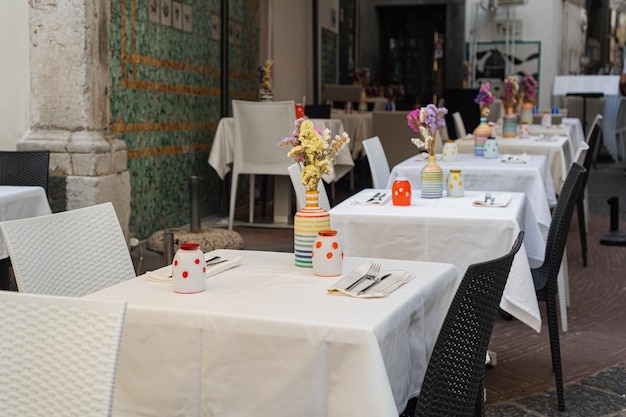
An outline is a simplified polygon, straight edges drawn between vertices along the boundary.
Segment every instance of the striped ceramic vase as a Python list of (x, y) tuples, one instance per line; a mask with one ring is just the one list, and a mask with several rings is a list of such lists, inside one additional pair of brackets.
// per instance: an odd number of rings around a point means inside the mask
[(319, 191), (306, 191), (306, 206), (298, 211), (295, 215), (294, 220), (294, 244), (295, 262), (296, 266), (307, 268), (312, 268), (312, 254), (313, 244), (317, 237), (320, 230), (326, 230), (330, 229), (330, 216), (328, 212), (320, 208), (318, 204), (318, 197)]
[(443, 171), (436, 161), (436, 156), (432, 154), (428, 156), (428, 162), (422, 169), (420, 177), (421, 181), (421, 197), (430, 199), (441, 198), (443, 194)]

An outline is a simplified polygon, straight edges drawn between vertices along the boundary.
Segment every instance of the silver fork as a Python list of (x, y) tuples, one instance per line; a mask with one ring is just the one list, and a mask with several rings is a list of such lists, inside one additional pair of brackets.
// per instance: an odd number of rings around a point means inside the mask
[(360, 284), (363, 280), (367, 279), (374, 280), (377, 276), (380, 270), (381, 264), (377, 264), (373, 263), (370, 267), (366, 273), (366, 274), (361, 277), (356, 281), (352, 284), (346, 288), (346, 292), (351, 290)]

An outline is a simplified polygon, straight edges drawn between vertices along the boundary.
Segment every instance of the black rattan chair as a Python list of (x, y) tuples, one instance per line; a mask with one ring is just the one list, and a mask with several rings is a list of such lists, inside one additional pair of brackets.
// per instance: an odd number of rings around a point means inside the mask
[(583, 166), (586, 170), (583, 181), (582, 188), (577, 204), (577, 213), (581, 246), (581, 250), (583, 261), (583, 266), (587, 267), (587, 247), (585, 210), (584, 208), (585, 190), (591, 167), (594, 161), (602, 131), (599, 122), (603, 117), (602, 115), (598, 114), (592, 124), (589, 136), (587, 139), (588, 149), (585, 155)]
[(25, 186), (41, 186), (48, 194), (48, 180), (50, 151), (45, 150), (41, 151), (0, 151), (0, 185)]
[(549, 332), (551, 356), (556, 386), (559, 410), (564, 412), (565, 406), (560, 349), (557, 297), (557, 278), (563, 257), (572, 216), (575, 208), (579, 200), (585, 175), (586, 169), (577, 163), (573, 163), (569, 171), (565, 182), (561, 190), (552, 218), (547, 239), (543, 265), (532, 270), (533, 278), (538, 300), (546, 302), (546, 308)]
[(486, 352), (493, 328), (499, 305), (514, 257), (522, 245), (524, 232), (521, 230), (509, 253), (497, 259), (470, 265), (465, 273), (445, 318), (429, 361), (421, 391), (415, 405), (415, 417), (445, 417), (482, 416), (484, 409), (484, 376)]
[[(48, 180), (50, 151), (46, 150), (42, 151), (0, 151), (0, 185), (21, 186), (42, 186), (44, 190), (48, 195)], [(11, 287), (9, 276), (10, 258), (0, 259), (0, 290), (9, 290)]]

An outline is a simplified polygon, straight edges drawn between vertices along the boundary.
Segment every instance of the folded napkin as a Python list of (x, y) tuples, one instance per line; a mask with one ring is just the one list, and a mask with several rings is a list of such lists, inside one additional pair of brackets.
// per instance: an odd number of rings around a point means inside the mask
[(356, 199), (351, 202), (352, 205), (383, 205), (387, 203), (387, 202), (391, 200), (391, 196), (390, 192), (379, 192), (372, 195), (364, 199)]
[[(207, 278), (214, 275), (242, 264), (243, 260), (241, 256), (238, 256), (231, 259), (212, 265), (207, 265), (205, 275)], [(169, 265), (153, 271), (147, 271), (146, 276), (149, 281), (165, 283), (172, 283), (173, 280), (172, 275), (172, 266)]]
[[(406, 271), (401, 270), (389, 271), (380, 271), (378, 275), (385, 278), (375, 285), (372, 286), (362, 293), (358, 293), (364, 290), (374, 282), (367, 278), (349, 291), (345, 289), (358, 280), (367, 272), (371, 265), (370, 261), (364, 261), (356, 268), (338, 280), (327, 289), (328, 293), (332, 295), (345, 295), (358, 298), (382, 298), (386, 297), (398, 288), (413, 279), (413, 275)], [(384, 276), (390, 274), (388, 277)]]
[(528, 163), (530, 158), (529, 158), (528, 154), (525, 153), (520, 155), (515, 155), (507, 154), (503, 155), (500, 160), (501, 162), (510, 163)]
[(500, 194), (486, 193), (482, 193), (478, 199), (473, 201), (473, 205), (479, 207), (506, 207), (509, 203), (511, 199), (511, 195), (508, 193)]

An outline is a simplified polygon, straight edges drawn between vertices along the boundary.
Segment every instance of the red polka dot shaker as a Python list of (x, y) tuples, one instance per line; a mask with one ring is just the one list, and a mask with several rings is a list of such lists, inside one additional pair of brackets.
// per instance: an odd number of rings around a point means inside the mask
[(205, 278), (206, 264), (204, 254), (197, 243), (182, 243), (179, 250), (175, 254), (172, 265), (172, 269), (173, 287), (175, 292), (187, 294), (192, 293), (198, 293), (205, 290), (206, 276)]
[(411, 185), (407, 178), (402, 177), (398, 177), (393, 183), (392, 188), (392, 201), (393, 205), (402, 206), (409, 206), (411, 203)]
[(337, 230), (321, 230), (313, 244), (312, 255), (313, 274), (320, 276), (337, 276), (342, 274), (343, 260), (344, 255), (342, 246), (337, 234)]

